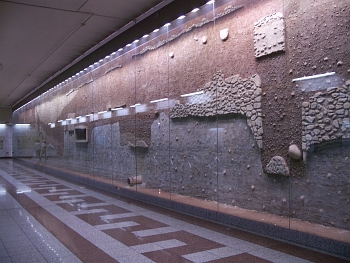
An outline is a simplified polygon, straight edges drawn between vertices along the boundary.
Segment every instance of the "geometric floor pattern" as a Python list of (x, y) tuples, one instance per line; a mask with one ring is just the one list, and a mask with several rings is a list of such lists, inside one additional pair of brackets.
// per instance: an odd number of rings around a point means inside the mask
[(120, 197), (115, 194), (88, 187), (78, 183), (70, 182), (34, 170), (23, 166), (10, 159), (0, 159), (0, 262), (67, 262), (71, 263), (78, 262), (111, 262), (140, 263), (157, 262), (161, 263), (196, 262), (247, 262), (251, 263), (284, 262), (345, 262), (344, 260), (320, 253), (240, 231), (150, 205)]

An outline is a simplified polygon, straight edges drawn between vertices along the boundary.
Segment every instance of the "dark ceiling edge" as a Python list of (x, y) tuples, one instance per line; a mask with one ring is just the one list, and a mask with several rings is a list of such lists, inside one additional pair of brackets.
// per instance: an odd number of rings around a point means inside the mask
[(19, 101), (12, 107), (12, 111), (16, 110), (55, 86), (101, 59), (102, 59), (114, 52), (118, 49), (152, 31), (156, 28), (163, 26), (163, 25), (176, 19), (181, 15), (189, 13), (195, 8), (202, 6), (208, 2), (208, 0), (175, 0), (172, 2), (160, 9), (129, 29), (118, 35), (91, 53), (89, 54), (73, 65), (32, 93), (23, 99)]

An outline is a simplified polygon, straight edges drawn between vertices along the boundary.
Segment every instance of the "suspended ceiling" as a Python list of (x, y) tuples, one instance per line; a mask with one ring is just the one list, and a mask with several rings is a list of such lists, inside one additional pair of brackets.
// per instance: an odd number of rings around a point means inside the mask
[(61, 0), (57, 1), (39, 0), (0, 0), (0, 108), (10, 108), (14, 110), (45, 91), (133, 40), (149, 32), (156, 27), (175, 19), (179, 16), (207, 2), (202, 0), (72, 0)]

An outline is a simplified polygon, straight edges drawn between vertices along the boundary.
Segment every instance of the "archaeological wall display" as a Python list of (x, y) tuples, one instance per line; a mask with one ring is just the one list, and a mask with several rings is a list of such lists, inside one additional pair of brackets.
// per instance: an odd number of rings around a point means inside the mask
[(191, 13), (156, 30), (115, 52), (64, 83), (57, 86), (14, 112), (13, 117), (16, 123), (31, 124), (26, 128), (13, 130), (14, 156), (19, 157), (32, 157), (35, 162), (34, 148), (36, 141), (48, 141), (47, 159), (42, 160), (43, 164), (108, 180), (117, 186), (160, 195), (164, 198), (190, 198), (201, 205), (218, 209), (235, 209), (244, 215), (254, 211), (256, 220), (278, 218), (288, 221), (287, 228), (302, 222), (329, 227), (336, 230), (350, 231), (350, 113), (350, 1), (278, 0), (217, 0), (212, 4), (208, 4)]

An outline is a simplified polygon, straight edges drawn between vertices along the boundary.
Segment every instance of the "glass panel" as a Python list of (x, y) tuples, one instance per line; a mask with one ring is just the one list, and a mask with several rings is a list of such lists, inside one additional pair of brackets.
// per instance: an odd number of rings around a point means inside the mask
[[(281, 43), (273, 43), (280, 37), (280, 32), (284, 30), (283, 20), (276, 13), (283, 13), (283, 1), (260, 2), (252, 1), (215, 1), (216, 9), (215, 32), (221, 36), (217, 38), (215, 61), (218, 69), (221, 73), (216, 80), (218, 102), (218, 139), (219, 211), (250, 219), (289, 227), (288, 213), (289, 203), (289, 179), (285, 176), (268, 174), (265, 168), (273, 156), (281, 156), (284, 160), (288, 160), (287, 152), (281, 146), (285, 144), (285, 140), (289, 130), (289, 124), (284, 109), (286, 101), (290, 96), (289, 92), (277, 92), (285, 83), (284, 71), (277, 69), (286, 64), (285, 53), (278, 49)], [(267, 41), (272, 33), (272, 42), (263, 42)], [(229, 37), (224, 38), (226, 29)]]
[(108, 77), (113, 82), (110, 95), (111, 99), (112, 117), (113, 115), (111, 131), (112, 145), (111, 150), (113, 174), (113, 182), (119, 190), (120, 187), (136, 190), (136, 187), (131, 188), (127, 180), (136, 176), (136, 166), (135, 149), (131, 146), (135, 145), (135, 117), (134, 108), (129, 106), (135, 105), (135, 65), (132, 56), (133, 52), (131, 47), (124, 47), (124, 50), (121, 50), (116, 53), (117, 58), (113, 58), (108, 67)]
[[(57, 98), (56, 100), (57, 90), (53, 90), (50, 92), (46, 93), (42, 100), (41, 104), (43, 105), (42, 109), (45, 111), (41, 113), (43, 123), (41, 124), (43, 129), (45, 133), (44, 137), (46, 141), (43, 146), (46, 147), (46, 157), (44, 161), (46, 165), (55, 166), (57, 161), (57, 157), (61, 149), (59, 146), (59, 136), (56, 135), (56, 124), (57, 116), (59, 112), (57, 105)], [(36, 149), (40, 148), (38, 142), (40, 141), (36, 141)]]
[(67, 163), (69, 159), (67, 157), (67, 147), (66, 140), (67, 142), (66, 133), (66, 122), (67, 116), (64, 110), (66, 106), (67, 101), (66, 96), (67, 92), (64, 84), (61, 84), (54, 93), (56, 107), (57, 107), (56, 115), (53, 119), (54, 122), (53, 135), (54, 140), (56, 141), (55, 146), (58, 156), (57, 160), (54, 161), (53, 165), (61, 169), (67, 169), (68, 165)]
[(197, 11), (189, 12), (183, 19), (172, 22), (176, 27), (172, 28), (168, 35), (171, 40), (168, 45), (169, 55), (169, 95), (171, 106), (170, 115), (162, 115), (160, 121), (161, 126), (163, 121), (170, 124), (170, 163), (172, 200), (182, 202), (215, 210), (217, 209), (217, 161), (217, 146), (216, 91), (209, 85), (215, 76), (216, 69), (215, 62), (212, 58), (216, 43), (214, 29), (213, 4), (201, 6)]
[(111, 103), (111, 87), (113, 86), (113, 82), (109, 75), (105, 74), (106, 70), (106, 67), (97, 62), (94, 65), (93, 71), (91, 73), (93, 80), (92, 84), (93, 88), (93, 98), (92, 102), (94, 115), (93, 116), (94, 120), (92, 127), (93, 157), (93, 164), (94, 162), (93, 172), (95, 180), (107, 182), (111, 182), (113, 174), (112, 165), (111, 145), (112, 131), (111, 120), (112, 116)]
[[(349, 203), (350, 187), (349, 174), (350, 176), (349, 119), (349, 72), (348, 67), (342, 65), (349, 65), (348, 47), (345, 48), (344, 43), (350, 43), (349, 29), (345, 25), (348, 21), (348, 9), (349, 1), (324, 1), (316, 3), (309, 1), (301, 1), (285, 1), (286, 33), (289, 40), (288, 48), (289, 56), (287, 72), (289, 73), (288, 84), (295, 94), (294, 107), (299, 110), (291, 113), (296, 117), (289, 119), (291, 128), (295, 132), (297, 137), (289, 139), (302, 150), (304, 161), (291, 159), (291, 228), (350, 243), (350, 227), (349, 223), (350, 209)], [(296, 150), (291, 149), (291, 158)]]
[(12, 127), (8, 125), (4, 124), (0, 124), (0, 157), (11, 157), (12, 155), (12, 143), (13, 145), (12, 136)]
[(93, 125), (93, 116), (89, 116), (93, 110), (93, 85), (92, 76), (88, 74), (84, 76), (81, 76), (83, 72), (79, 72), (79, 74), (74, 86), (76, 90), (74, 93), (74, 98), (70, 103), (74, 104), (74, 111), (75, 115), (74, 126), (74, 130), (71, 135), (73, 137), (72, 144), (75, 150), (75, 161), (79, 165), (76, 167), (76, 171), (84, 173), (92, 177), (93, 171)]
[(136, 111), (136, 135), (135, 148), (137, 164), (137, 176), (142, 179), (142, 184), (137, 184), (138, 191), (142, 191), (148, 194), (159, 196), (165, 198), (170, 198), (169, 157), (169, 123), (164, 116), (169, 114), (168, 87), (168, 50), (166, 44), (154, 50), (146, 51), (148, 47), (167, 41), (168, 34), (168, 26), (163, 26), (156, 32), (151, 32), (149, 35), (142, 38), (137, 43), (138, 47), (135, 51), (136, 88), (135, 93), (136, 101), (135, 113)]

